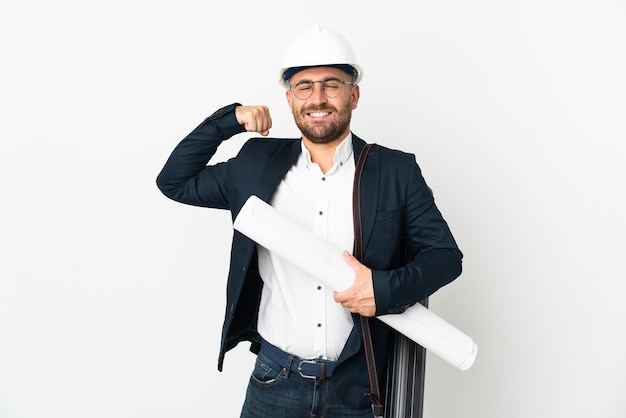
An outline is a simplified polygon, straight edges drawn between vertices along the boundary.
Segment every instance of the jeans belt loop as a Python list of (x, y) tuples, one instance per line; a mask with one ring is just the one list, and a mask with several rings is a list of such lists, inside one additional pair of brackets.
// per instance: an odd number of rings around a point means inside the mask
[(292, 364), (294, 360), (294, 357), (289, 355), (287, 363), (283, 368), (283, 376), (284, 378), (288, 378), (292, 370)]

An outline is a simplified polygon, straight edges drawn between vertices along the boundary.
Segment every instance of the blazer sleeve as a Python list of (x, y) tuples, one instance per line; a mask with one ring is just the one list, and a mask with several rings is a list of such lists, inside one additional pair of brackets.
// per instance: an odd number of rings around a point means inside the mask
[[(396, 242), (395, 247), (397, 252), (407, 251), (407, 257), (396, 266), (385, 270), (373, 270), (373, 280), (376, 303), (376, 315), (402, 313), (409, 307), (426, 298), (442, 287), (458, 277), (462, 270), (462, 254), (457, 245), (447, 223), (437, 207), (431, 190), (427, 185), (412, 154), (408, 154), (410, 160), (404, 164), (397, 164), (393, 167), (405, 167), (390, 178), (396, 182), (395, 189), (404, 196), (400, 200), (404, 201), (403, 215), (397, 218), (399, 237), (395, 237)], [(396, 187), (401, 178), (406, 179), (404, 189)]]
[(229, 205), (228, 199), (227, 180), (228, 162), (224, 162), (213, 165), (207, 165), (221, 143), (225, 140), (246, 130), (237, 122), (234, 110), (240, 103), (235, 103), (220, 109), (207, 118), (178, 144), (173, 151), (156, 179), (157, 185), (164, 195), (173, 200), (190, 205), (227, 209)]

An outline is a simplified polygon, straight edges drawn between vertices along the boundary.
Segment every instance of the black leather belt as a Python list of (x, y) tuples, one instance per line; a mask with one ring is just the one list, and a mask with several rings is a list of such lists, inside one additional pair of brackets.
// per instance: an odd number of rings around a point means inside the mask
[(327, 360), (315, 359), (303, 359), (285, 352), (263, 340), (261, 342), (261, 352), (283, 368), (288, 368), (293, 372), (298, 372), (304, 378), (308, 378), (313, 379), (317, 378), (324, 380), (332, 376), (335, 366), (335, 362)]

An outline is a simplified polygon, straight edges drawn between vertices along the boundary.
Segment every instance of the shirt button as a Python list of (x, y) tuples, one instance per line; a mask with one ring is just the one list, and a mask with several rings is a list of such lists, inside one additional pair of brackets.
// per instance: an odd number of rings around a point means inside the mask
[(324, 212), (323, 211), (319, 211), (319, 214), (320, 216), (323, 215)]
[(319, 328), (323, 327), (322, 326), (322, 323), (318, 323), (317, 326)]
[(326, 181), (326, 178), (324, 177), (321, 178), (322, 181)]
[(322, 290), (322, 286), (320, 285), (318, 285), (317, 288), (318, 292), (320, 290)]

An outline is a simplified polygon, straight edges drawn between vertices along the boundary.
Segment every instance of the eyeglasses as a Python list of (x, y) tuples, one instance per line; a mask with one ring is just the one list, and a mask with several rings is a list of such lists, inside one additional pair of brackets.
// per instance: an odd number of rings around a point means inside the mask
[(298, 99), (305, 100), (311, 97), (313, 93), (315, 83), (320, 83), (324, 94), (328, 98), (333, 98), (339, 95), (344, 85), (354, 85), (354, 82), (344, 81), (337, 78), (328, 78), (316, 81), (306, 80), (299, 81), (295, 84), (290, 86), (290, 90)]

